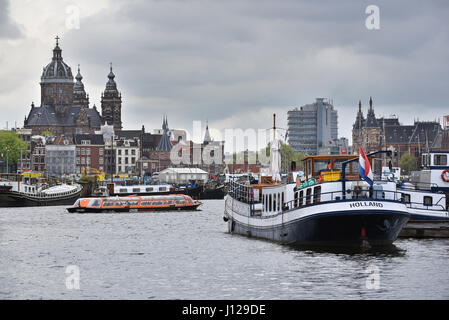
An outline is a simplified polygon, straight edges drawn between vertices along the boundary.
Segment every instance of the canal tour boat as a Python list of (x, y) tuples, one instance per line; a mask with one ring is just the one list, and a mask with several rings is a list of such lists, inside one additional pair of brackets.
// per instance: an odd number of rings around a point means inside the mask
[(67, 208), (67, 211), (71, 213), (129, 213), (155, 211), (167, 211), (196, 210), (202, 203), (198, 201), (194, 200), (190, 197), (185, 195), (162, 195), (160, 196), (139, 196), (117, 197), (93, 198), (82, 198), (77, 200), (72, 207)]
[[(228, 194), (225, 199), (224, 219), (227, 223), (229, 232), (284, 243), (311, 246), (380, 246), (392, 244), (411, 216), (397, 191), (395, 182), (384, 181), (373, 181), (369, 158), (379, 153), (388, 153), (388, 151), (378, 151), (367, 156), (349, 155), (347, 160), (340, 159), (341, 176), (338, 180), (332, 175), (311, 178), (304, 182), (282, 184), (280, 177), (280, 142), (274, 138), (271, 149), (271, 177), (266, 177), (257, 184), (246, 184), (230, 182)], [(345, 174), (348, 165), (351, 173), (360, 171), (363, 181), (356, 177), (351, 181)], [(312, 168), (305, 165), (305, 176), (311, 176)], [(360, 164), (356, 167), (355, 162), (359, 160)], [(329, 164), (327, 160), (323, 169)]]

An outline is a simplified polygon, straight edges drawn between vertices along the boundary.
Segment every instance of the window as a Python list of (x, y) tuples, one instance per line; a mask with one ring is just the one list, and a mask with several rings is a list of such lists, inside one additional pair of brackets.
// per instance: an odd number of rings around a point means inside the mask
[(447, 155), (434, 155), (434, 165), (445, 165), (443, 166), (447, 165)]
[(85, 158), (81, 158), (81, 164), (85, 164)]
[(432, 202), (433, 198), (430, 196), (424, 196), (424, 205), (427, 206), (432, 206), (433, 204), (433, 200)]
[(91, 149), (90, 148), (86, 148), (86, 154), (89, 155), (91, 154)]
[(119, 149), (118, 151), (118, 155), (122, 155), (122, 152), (121, 151), (123, 150)]
[(126, 188), (120, 188), (119, 191), (121, 193), (127, 193), (128, 192)]
[(135, 155), (136, 154), (136, 150), (134, 149), (131, 150), (131, 155)]
[(104, 161), (103, 157), (100, 157), (99, 160), (99, 164), (103, 164), (104, 162)]
[(146, 190), (148, 192), (152, 192), (153, 191), (153, 187), (147, 187)]
[[(79, 156), (80, 154), (80, 150), (78, 147), (76, 150), (76, 155)], [(39, 153), (40, 153), (40, 152), (39, 151)]]
[(401, 201), (405, 203), (410, 203), (410, 194), (402, 193), (401, 196)]
[(303, 191), (300, 191), (299, 194), (299, 206), (302, 206), (303, 204), (303, 195), (304, 197)]
[(81, 155), (85, 155), (85, 148), (81, 148)]
[(128, 149), (125, 149), (125, 155), (128, 155)]
[(306, 204), (310, 204), (311, 202), (311, 193), (312, 189), (310, 188), (309, 187), (306, 191)]
[(270, 193), (269, 198), (269, 211), (272, 211), (272, 196)]
[(125, 158), (125, 164), (128, 164), (128, 158)]
[(298, 207), (299, 205), (298, 196), (298, 192), (295, 192), (294, 197), (294, 201), (295, 199), (294, 203), (294, 207)]
[(134, 164), (135, 164), (135, 159), (133, 156), (131, 159), (131, 163)]
[(140, 192), (140, 188), (133, 188), (133, 190), (132, 188), (133, 192)]
[(319, 202), (320, 202), (321, 190), (321, 186), (318, 186), (314, 188), (313, 201), (314, 203)]

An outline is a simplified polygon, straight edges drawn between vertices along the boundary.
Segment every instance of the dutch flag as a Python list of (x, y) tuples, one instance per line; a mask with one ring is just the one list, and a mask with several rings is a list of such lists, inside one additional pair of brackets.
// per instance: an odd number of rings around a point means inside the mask
[(366, 155), (362, 147), (360, 147), (359, 168), (359, 174), (361, 178), (372, 186), (373, 186), (373, 174), (370, 165), (369, 160)]

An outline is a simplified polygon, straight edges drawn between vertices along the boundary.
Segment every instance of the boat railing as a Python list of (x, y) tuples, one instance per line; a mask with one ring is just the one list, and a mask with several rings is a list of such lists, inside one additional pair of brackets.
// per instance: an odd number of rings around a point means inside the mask
[(231, 180), (228, 185), (228, 194), (233, 198), (241, 202), (242, 202), (249, 204), (253, 204), (254, 202), (254, 188), (248, 185), (244, 185), (237, 182)]
[(344, 199), (342, 196), (342, 190), (336, 191), (305, 195), (301, 197), (298, 194), (298, 197), (283, 204), (282, 210), (283, 212), (306, 207), (318, 204), (352, 200), (361, 200), (370, 201), (383, 200), (394, 201), (404, 203), (409, 208), (417, 208), (432, 211), (445, 211), (444, 206), (438, 202), (435, 204), (429, 204), (407, 201), (406, 200), (401, 191), (381, 190), (377, 190), (369, 188), (359, 188), (356, 190), (347, 190), (346, 193), (351, 196)]

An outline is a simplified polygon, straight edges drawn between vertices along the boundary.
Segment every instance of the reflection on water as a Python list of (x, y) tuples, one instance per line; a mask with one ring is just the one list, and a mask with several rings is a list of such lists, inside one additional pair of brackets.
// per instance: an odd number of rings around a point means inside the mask
[[(201, 211), (122, 214), (67, 214), (63, 207), (17, 208), (0, 208), (0, 299), (250, 299), (449, 299), (449, 240), (433, 240), (399, 239), (394, 246), (370, 249), (312, 248), (296, 247), (229, 234), (222, 218), (224, 201), (205, 200)], [(66, 286), (66, 269), (71, 264), (80, 268), (80, 290), (69, 290)], [(378, 286), (370, 287), (370, 277), (378, 280)]]

